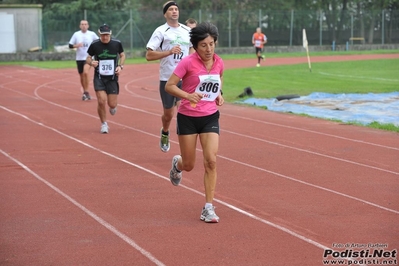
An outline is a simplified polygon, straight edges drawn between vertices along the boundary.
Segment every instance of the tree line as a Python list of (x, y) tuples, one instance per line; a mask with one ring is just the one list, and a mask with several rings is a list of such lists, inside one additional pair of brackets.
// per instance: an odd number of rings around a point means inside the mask
[[(399, 24), (399, 0), (289, 0), (275, 1), (253, 0), (182, 0), (177, 2), (182, 14), (192, 14), (194, 10), (200, 10), (205, 14), (213, 14), (212, 22), (226, 23), (226, 10), (234, 10), (234, 20), (231, 20), (233, 25), (216, 25), (222, 28), (230, 27), (245, 30), (259, 21), (259, 25), (267, 30), (287, 27), (287, 21), (289, 21), (289, 12), (296, 12), (295, 21), (297, 28), (321, 28), (329, 33), (329, 40), (339, 40), (341, 34), (351, 26), (351, 14), (356, 17), (357, 28), (362, 32), (357, 35), (365, 36), (369, 43), (373, 43), (375, 29), (380, 30), (383, 26), (389, 43), (389, 38), (395, 33)], [(66, 0), (0, 0), (4, 4), (41, 4), (43, 8), (43, 17), (52, 21), (47, 28), (63, 29), (65, 19), (76, 17), (76, 13), (80, 15), (87, 11), (100, 13), (104, 12), (115, 13), (133, 10), (138, 18), (136, 22), (140, 23), (140, 19), (146, 18), (144, 14), (153, 14), (150, 12), (161, 12), (164, 1), (154, 0), (78, 0), (74, 1)], [(310, 18), (308, 14), (316, 14), (315, 16), (323, 16), (323, 25), (318, 25), (314, 15)], [(261, 10), (263, 14), (269, 14), (258, 19), (256, 10)], [(269, 19), (276, 13), (282, 13), (281, 17), (275, 16), (274, 20)], [(386, 21), (386, 25), (381, 25), (382, 20)], [(206, 16), (203, 20), (209, 20)], [(154, 25), (160, 23), (155, 21)], [(74, 21), (74, 26), (78, 22)]]

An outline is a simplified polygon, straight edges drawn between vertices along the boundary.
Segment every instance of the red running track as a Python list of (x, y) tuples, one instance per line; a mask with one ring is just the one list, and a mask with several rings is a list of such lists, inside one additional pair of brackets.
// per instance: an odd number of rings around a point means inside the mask
[[(384, 250), (389, 256), (380, 260), (395, 260), (394, 251), (399, 248), (399, 135), (395, 133), (230, 104), (221, 107), (221, 139), (218, 160), (218, 178), (215, 204), (221, 220), (219, 224), (207, 224), (198, 220), (203, 203), (202, 156), (199, 148), (196, 166), (192, 172), (184, 173), (181, 186), (173, 187), (167, 178), (172, 157), (179, 152), (176, 133), (172, 131), (170, 153), (162, 153), (158, 148), (161, 108), (158, 92), (158, 64), (127, 65), (122, 75), (118, 111), (114, 117), (108, 117), (110, 134), (102, 136), (96, 110), (96, 101), (81, 102), (76, 69), (48, 70), (25, 67), (0, 67), (0, 123), (1, 127), (0, 182), (0, 265), (323, 265), (325, 250), (343, 251)], [(266, 65), (289, 63), (307, 63), (306, 58), (267, 59)], [(364, 56), (311, 58), (314, 63), (324, 60), (360, 60), (369, 58)], [(228, 68), (253, 66), (255, 60), (225, 61)], [(399, 55), (378, 55), (371, 58), (394, 57)], [(355, 258), (344, 263), (355, 263)]]

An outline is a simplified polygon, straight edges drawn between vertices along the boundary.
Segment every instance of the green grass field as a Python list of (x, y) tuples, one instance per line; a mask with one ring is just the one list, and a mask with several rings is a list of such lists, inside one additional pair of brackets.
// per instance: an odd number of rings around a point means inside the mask
[[(223, 89), (225, 101), (234, 102), (241, 99), (238, 97), (246, 87), (250, 87), (255, 95), (251, 97), (262, 98), (274, 98), (280, 95), (297, 94), (303, 96), (316, 92), (337, 93), (383, 93), (399, 91), (399, 79), (398, 75), (399, 65), (399, 59), (386, 59), (382, 60), (350, 61), (337, 62), (319, 63), (312, 63), (312, 72), (310, 72), (307, 63), (303, 64), (255, 68), (234, 69), (225, 71)], [(392, 124), (381, 124), (377, 122), (372, 122), (368, 127), (376, 128), (390, 131), (399, 132), (399, 127)]]
[[(279, 95), (296, 94), (303, 96), (315, 92), (340, 93), (382, 93), (399, 91), (399, 80), (398, 76), (399, 64), (399, 59), (386, 59), (382, 60), (349, 61), (320, 63), (312, 63), (312, 72), (310, 72), (307, 63), (303, 64), (274, 66), (257, 68), (250, 68), (226, 70), (224, 74), (224, 82), (223, 87), (224, 97), (227, 102), (234, 102), (238, 100), (237, 96), (242, 93), (244, 88), (251, 87), (256, 98), (274, 98)], [(0, 65), (24, 65), (37, 67), (54, 69), (67, 68), (76, 68), (76, 61), (35, 61), (33, 62), (0, 62)], [(373, 51), (333, 52), (324, 52), (312, 53), (311, 56), (335, 55), (362, 54), (376, 54), (399, 53), (397, 50), (379, 50)], [(268, 58), (289, 57), (304, 56), (304, 53), (277, 53), (273, 54), (267, 54)], [(253, 54), (234, 55), (220, 55), (224, 60), (253, 58)], [(399, 132), (399, 128), (392, 125), (381, 125), (373, 123), (372, 127), (395, 131)], [(144, 58), (126, 59), (125, 64), (139, 64), (148, 63)]]
[(226, 70), (224, 74), (224, 83), (223, 88), (225, 100), (230, 101), (237, 100), (237, 96), (242, 93), (244, 88), (248, 86), (252, 88), (255, 97), (260, 98), (273, 98), (280, 95), (292, 94), (307, 95), (313, 92), (342, 93), (381, 93), (399, 91), (399, 80), (398, 75), (399, 59), (387, 59), (385, 60), (349, 61), (342, 62), (312, 63), (312, 72), (310, 72), (307, 64), (288, 65), (268, 67), (238, 69)]

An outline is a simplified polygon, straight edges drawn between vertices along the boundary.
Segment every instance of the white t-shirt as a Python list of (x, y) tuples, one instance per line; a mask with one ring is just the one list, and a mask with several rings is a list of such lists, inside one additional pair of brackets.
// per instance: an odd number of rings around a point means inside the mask
[(86, 60), (87, 56), (87, 52), (88, 48), (92, 42), (93, 41), (99, 39), (99, 37), (92, 31), (87, 30), (84, 34), (82, 31), (76, 31), (71, 38), (68, 44), (75, 45), (79, 43), (83, 43), (82, 47), (77, 48), (76, 53), (76, 60)]
[(191, 29), (185, 25), (179, 24), (179, 27), (171, 27), (166, 23), (157, 28), (153, 33), (146, 47), (154, 51), (162, 51), (171, 50), (175, 45), (179, 44), (181, 48), (181, 54), (173, 54), (166, 57), (160, 59), (160, 81), (167, 81), (173, 72), (175, 68), (182, 58), (186, 57), (189, 53), (190, 48), (192, 45), (190, 42), (190, 38), (189, 33)]

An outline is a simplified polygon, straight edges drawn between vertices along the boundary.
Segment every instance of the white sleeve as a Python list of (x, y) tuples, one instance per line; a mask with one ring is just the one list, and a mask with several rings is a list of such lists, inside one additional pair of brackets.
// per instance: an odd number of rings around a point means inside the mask
[(72, 36), (69, 42), (69, 44), (74, 45), (75, 45), (76, 39), (76, 31)]
[(149, 48), (154, 51), (158, 50), (160, 47), (163, 40), (163, 36), (160, 31), (156, 30), (155, 30), (152, 35), (150, 39), (147, 44), (146, 48), (148, 49)]

